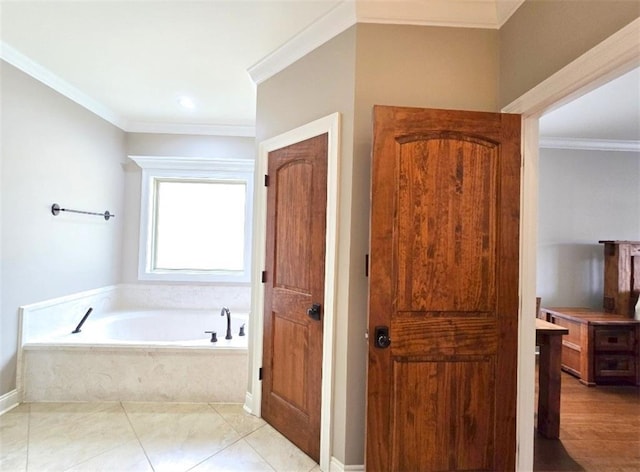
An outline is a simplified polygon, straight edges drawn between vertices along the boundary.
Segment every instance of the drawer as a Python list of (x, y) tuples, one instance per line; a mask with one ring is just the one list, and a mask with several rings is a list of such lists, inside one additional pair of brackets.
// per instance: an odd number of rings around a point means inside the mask
[(595, 375), (597, 378), (618, 377), (635, 377), (635, 358), (631, 355), (607, 355), (605, 354), (596, 356), (595, 363)]
[(595, 329), (594, 338), (596, 351), (633, 351), (635, 342), (634, 331), (632, 328), (609, 327), (599, 327)]
[(580, 359), (581, 353), (578, 346), (574, 346), (569, 344), (563, 343), (561, 354), (561, 363), (563, 367), (574, 375), (581, 376), (582, 374), (580, 371)]

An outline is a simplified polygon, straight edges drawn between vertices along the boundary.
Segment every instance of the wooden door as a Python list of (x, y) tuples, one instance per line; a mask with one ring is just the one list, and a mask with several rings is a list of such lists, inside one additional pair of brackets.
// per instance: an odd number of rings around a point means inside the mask
[[(518, 289), (520, 146), (520, 116), (513, 115), (375, 106), (374, 121), (369, 308), (369, 342), (366, 457), (367, 471), (404, 471), (408, 472), (456, 470), (494, 471), (515, 470)], [(376, 327), (389, 327), (390, 346), (377, 348), (376, 343), (386, 344), (383, 331), (376, 336)]]
[(268, 162), (266, 269), (265, 277), (262, 412), (263, 418), (314, 459), (319, 461), (322, 363), (323, 312), (326, 210), (327, 153), (328, 137), (327, 133), (269, 153)]

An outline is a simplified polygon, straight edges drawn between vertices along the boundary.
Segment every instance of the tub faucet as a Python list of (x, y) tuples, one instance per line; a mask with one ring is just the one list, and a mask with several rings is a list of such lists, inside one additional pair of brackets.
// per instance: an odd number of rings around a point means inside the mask
[(231, 328), (231, 320), (230, 315), (231, 315), (230, 311), (228, 307), (223, 307), (221, 311), (221, 316), (227, 316), (227, 329), (225, 339), (230, 340), (228, 339), (232, 339)]

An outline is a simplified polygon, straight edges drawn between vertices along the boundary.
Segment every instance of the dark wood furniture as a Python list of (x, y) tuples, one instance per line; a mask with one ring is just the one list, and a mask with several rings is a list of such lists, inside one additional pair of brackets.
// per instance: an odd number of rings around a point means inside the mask
[(537, 431), (546, 438), (555, 439), (559, 438), (560, 416), (561, 370), (561, 360), (562, 336), (568, 334), (569, 330), (561, 326), (550, 323), (541, 319), (536, 319), (536, 343), (540, 348), (538, 364), (538, 390)]
[(640, 241), (614, 241), (604, 240), (599, 242), (604, 244), (604, 288), (603, 305), (604, 311), (633, 318), (635, 313), (635, 307), (640, 294)]
[(586, 308), (544, 308), (540, 309), (539, 317), (554, 324), (567, 328), (569, 332), (562, 342), (562, 369), (578, 377), (583, 384), (591, 386), (601, 383), (630, 383), (640, 386), (639, 355), (640, 321), (624, 316), (596, 311)]

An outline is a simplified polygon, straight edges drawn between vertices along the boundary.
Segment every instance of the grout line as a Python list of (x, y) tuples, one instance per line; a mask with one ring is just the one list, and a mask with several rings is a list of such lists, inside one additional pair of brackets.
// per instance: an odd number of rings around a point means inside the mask
[(28, 404), (27, 427), (27, 442), (25, 462), (25, 471), (29, 471), (29, 457), (31, 438), (31, 403)]
[[(223, 448), (217, 451), (213, 454), (205, 458), (186, 471), (187, 472), (192, 470), (221, 453), (230, 447), (236, 444), (244, 439), (249, 433), (244, 435), (235, 429), (232, 424), (227, 421), (221, 413), (215, 408), (214, 403), (206, 402), (206, 405), (214, 412), (235, 432), (239, 435), (238, 439), (227, 445)], [(224, 403), (227, 404), (234, 404), (240, 405), (239, 403)], [(267, 461), (267, 463), (271, 468), (271, 466)]]
[[(261, 457), (266, 464), (273, 469), (274, 472), (279, 472), (274, 465), (269, 462), (266, 457), (265, 457), (248, 441), (246, 441), (246, 442), (250, 448), (254, 450), (259, 457)], [(268, 424), (265, 420), (265, 424), (262, 425), (258, 428), (250, 433), (249, 433), (244, 437), (247, 437), (257, 431), (267, 426)]]
[(142, 443), (134, 426), (122, 401), (119, 402), (119, 403), (135, 436), (141, 449), (151, 468), (151, 470), (155, 472), (155, 469), (151, 461), (147, 452)]

